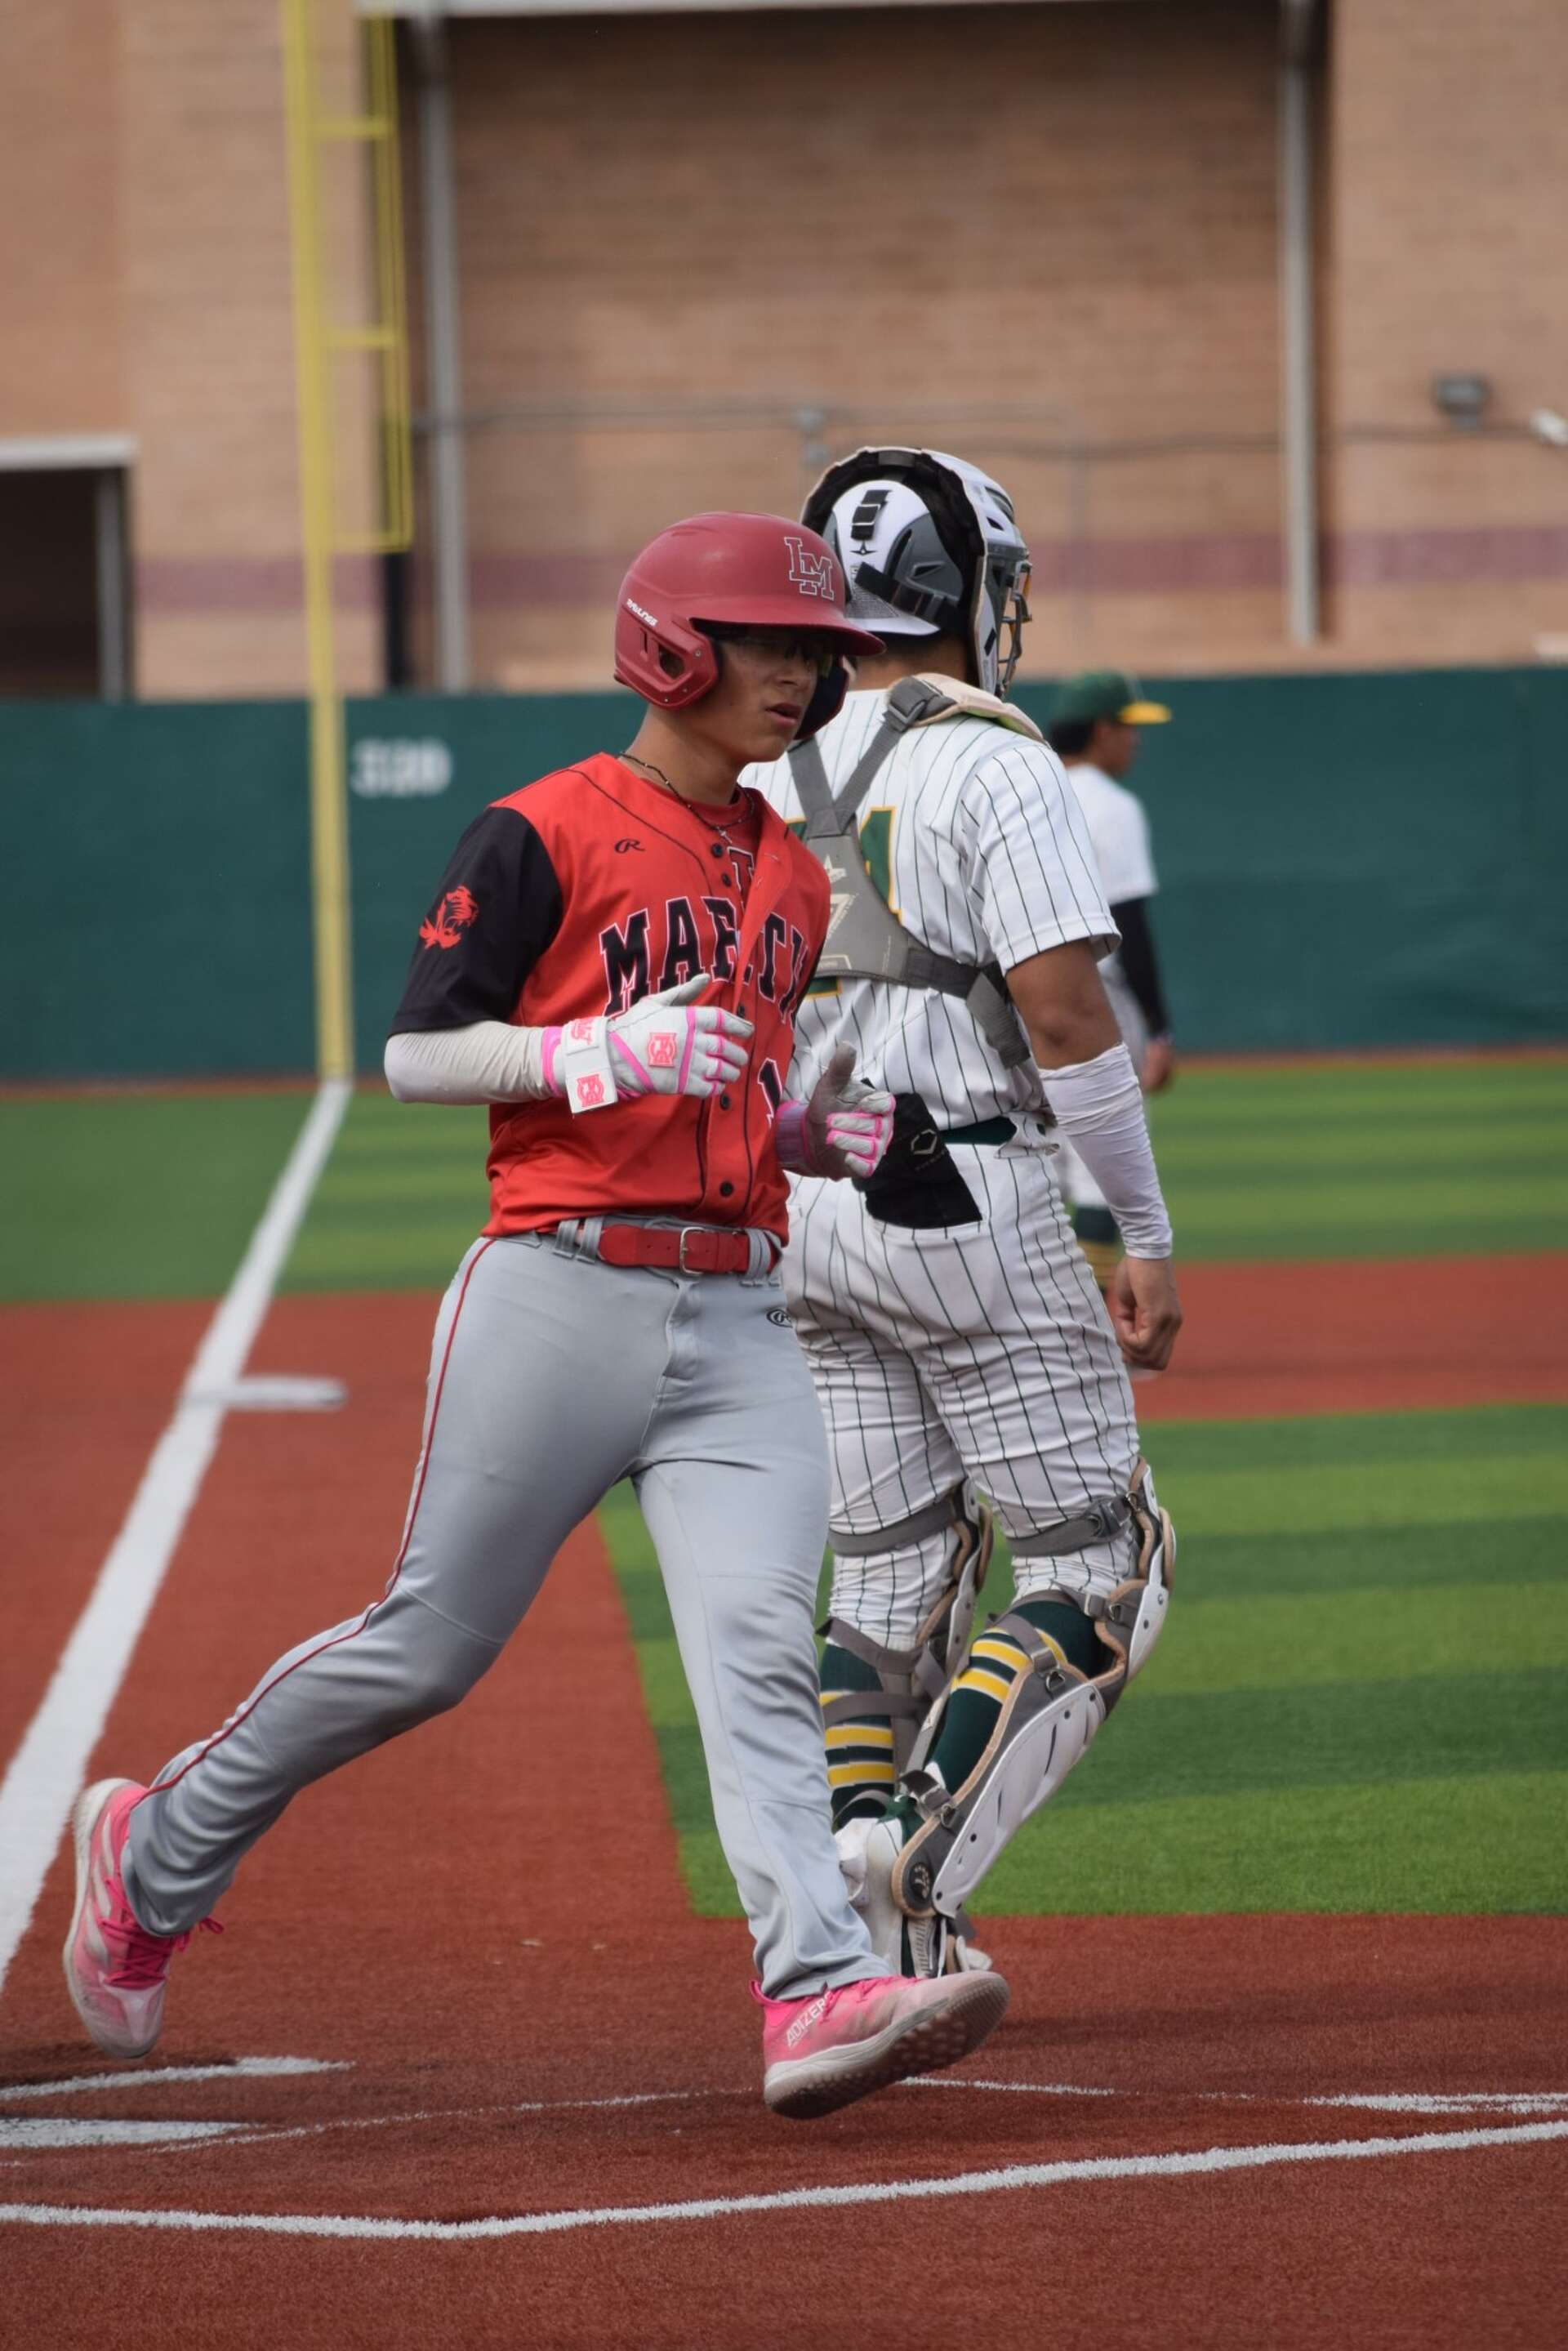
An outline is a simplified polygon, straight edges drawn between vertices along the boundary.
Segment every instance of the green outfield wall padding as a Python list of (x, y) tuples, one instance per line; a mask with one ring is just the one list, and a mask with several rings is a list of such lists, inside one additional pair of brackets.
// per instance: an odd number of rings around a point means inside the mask
[[(1155, 918), (1179, 1039), (1188, 1051), (1274, 1051), (1532, 1042), (1567, 1034), (1568, 671), (1434, 671), (1144, 682), (1174, 709), (1172, 725), (1147, 732), (1133, 781), (1149, 810), (1161, 886)], [(299, 704), (0, 706), (0, 876), (6, 1018), (0, 1075), (19, 1079), (250, 1073), (309, 1068), (312, 1041), (305, 711)], [(421, 914), (457, 834), (484, 803), (586, 752), (624, 745), (636, 723), (630, 698), (611, 693), (552, 696), (381, 696), (348, 705), (358, 1041), (362, 1065), (376, 1067)], [(1026, 685), (1018, 699), (1046, 720), (1050, 688)]]
[(306, 1071), (314, 1061), (310, 898), (305, 791), (306, 727), (303, 705), (280, 703), (209, 705), (0, 705), (0, 1077), (36, 1080)]

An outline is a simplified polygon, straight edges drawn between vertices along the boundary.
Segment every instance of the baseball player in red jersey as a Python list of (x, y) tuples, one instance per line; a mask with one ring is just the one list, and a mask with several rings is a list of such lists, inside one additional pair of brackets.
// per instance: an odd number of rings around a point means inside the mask
[(222, 1728), (170, 1761), (149, 1785), (112, 1779), (86, 1791), (75, 1813), (78, 1900), (64, 1959), (73, 2001), (96, 2043), (119, 2056), (144, 2055), (159, 2037), (169, 1962), (229, 1886), (243, 1855), (307, 1782), (458, 1701), (502, 1651), (566, 1537), (618, 1479), (630, 1477), (657, 1547), (708, 1761), (715, 1819), (754, 1935), (767, 2098), (775, 2112), (810, 2116), (964, 2053), (999, 2021), (1008, 1994), (994, 1976), (917, 1981), (890, 1972), (848, 1901), (830, 1826), (811, 1617), (828, 1514), (825, 1437), (809, 1375), (787, 1322), (774, 1270), (785, 1235), (785, 1167), (840, 1176), (872, 1173), (890, 1134), (891, 1101), (854, 1081), (852, 1050), (836, 1057), (806, 1103), (784, 1102), (794, 1018), (827, 927), (827, 879), (739, 771), (826, 723), (844, 697), (846, 656), (879, 644), (847, 621), (839, 561), (815, 533), (774, 517), (719, 513), (676, 525), (644, 550), (624, 581), (616, 624), (616, 673), (649, 706), (628, 752), (597, 755), (493, 802), (464, 833), (423, 924), (386, 1058), (400, 1099), (490, 1104), (492, 1217), (448, 1290), (435, 1330), (423, 1439), (398, 1562), (381, 1599), (281, 1658)]

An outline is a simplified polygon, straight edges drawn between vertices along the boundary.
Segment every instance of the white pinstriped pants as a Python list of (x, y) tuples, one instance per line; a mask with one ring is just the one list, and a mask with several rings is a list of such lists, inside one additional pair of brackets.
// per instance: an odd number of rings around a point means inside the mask
[[(909, 1518), (968, 1477), (992, 1499), (1001, 1527), (1012, 1539), (1080, 1512), (1088, 1502), (1125, 1490), (1139, 1449), (1131, 1394), (1104, 1307), (1069, 1226), (1047, 1154), (1014, 1146), (959, 1145), (951, 1155), (982, 1215), (979, 1224), (915, 1232), (878, 1222), (851, 1185), (803, 1177), (794, 1188), (784, 1282), (827, 1424), (833, 1479), (831, 1525), (862, 1535)], [(950, 1538), (941, 1533), (886, 1552), (835, 1557), (832, 1612), (885, 1647), (907, 1646), (944, 1583)], [(1132, 1531), (1070, 1553), (1015, 1562), (1018, 1597), (1046, 1589), (1107, 1592), (1130, 1571), (1137, 1540)]]

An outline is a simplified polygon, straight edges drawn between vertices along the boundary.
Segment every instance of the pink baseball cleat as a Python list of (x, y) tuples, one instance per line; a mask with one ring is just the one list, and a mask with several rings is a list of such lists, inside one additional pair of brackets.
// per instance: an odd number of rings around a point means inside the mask
[(1001, 2020), (1008, 2003), (1008, 1987), (999, 1976), (991, 1972), (921, 1980), (898, 1976), (867, 1979), (805, 1999), (774, 2001), (753, 1990), (763, 2011), (764, 2102), (774, 2113), (802, 2120), (819, 2116), (907, 2077), (950, 2065), (981, 2043)]
[[(190, 1934), (164, 1938), (143, 1929), (130, 1906), (119, 1871), (130, 1811), (145, 1791), (140, 1783), (111, 1778), (88, 1788), (77, 1802), (73, 1821), (77, 1879), (76, 1908), (63, 1954), (66, 1980), (74, 2005), (93, 2041), (107, 2053), (125, 2058), (140, 2058), (151, 2053), (161, 2032), (168, 1970), (171, 1958), (190, 1941)], [(214, 1919), (202, 1925), (221, 1932)]]

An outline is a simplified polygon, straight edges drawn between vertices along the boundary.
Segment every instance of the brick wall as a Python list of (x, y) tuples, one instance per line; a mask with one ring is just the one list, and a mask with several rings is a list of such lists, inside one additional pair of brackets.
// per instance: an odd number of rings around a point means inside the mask
[(0, 436), (123, 431), (119, 359), (119, 106), (113, 0), (54, 0), (49, 8), (16, 6), (0, 17), (0, 287), (4, 288), (5, 327), (0, 337)]
[[(1542, 402), (1568, 406), (1568, 310), (1557, 298), (1567, 183), (1568, 9), (1558, 0), (1505, 0), (1481, 22), (1468, 0), (1331, 0), (1322, 97), (1320, 294), (1324, 640), (1307, 656), (1285, 641), (1279, 536), (1275, 8), (1269, 0), (1084, 5), (602, 24), (476, 23), (454, 28), (467, 402), (495, 420), (470, 443), (474, 641), (480, 675), (510, 684), (599, 679), (608, 600), (625, 556), (673, 512), (714, 500), (790, 507), (815, 470), (806, 450), (886, 435), (961, 445), (1013, 488), (1038, 556), (1034, 670), (1114, 657), (1164, 670), (1522, 658), (1568, 628), (1568, 461), (1512, 431), (1463, 437), (1438, 423), (1427, 387), (1437, 371), (1474, 367), (1494, 377), (1504, 429)], [(508, 409), (598, 411), (594, 429), (505, 423)], [(659, 431), (611, 418), (641, 402), (669, 412)], [(826, 407), (819, 434), (792, 424), (793, 407)]]
[[(595, 410), (595, 429), (494, 424), (469, 441), (474, 648), (483, 678), (527, 684), (602, 678), (608, 603), (628, 555), (680, 511), (714, 504), (794, 509), (827, 449), (885, 436), (960, 446), (1013, 488), (1038, 553), (1036, 668), (1117, 650), (1147, 663), (1262, 661), (1278, 649), (1277, 485), (1272, 461), (1220, 447), (1086, 466), (1060, 454), (1077, 442), (1267, 436), (1274, 423), (1273, 8), (1269, 0), (1200, 0), (1180, 6), (1088, 5), (561, 22), (470, 22), (452, 26), (466, 404), (473, 412)], [(803, 432), (790, 415), (820, 403), (830, 412), (819, 433)], [(635, 420), (639, 406), (667, 413), (658, 430)]]
[[(283, 165), (283, 103), (277, 0), (56, 0), (52, 7), (6, 10), (0, 34), (0, 276), (6, 287), (6, 333), (0, 340), (0, 436), (79, 432), (130, 434), (138, 444), (130, 494), (136, 684), (149, 695), (298, 692), (304, 673), (289, 246)], [(345, 567), (339, 653), (349, 686), (378, 683), (379, 625), (362, 570)], [(349, 0), (317, 0), (327, 47), (344, 56), (351, 27)], [(352, 436), (365, 404), (350, 391), (346, 424)]]
[[(1358, 658), (1419, 662), (1528, 657), (1538, 636), (1568, 634), (1568, 457), (1532, 440), (1438, 433), (1428, 385), (1438, 372), (1479, 371), (1496, 388), (1488, 423), (1516, 427), (1541, 404), (1568, 412), (1568, 306), (1563, 299), (1568, 193), (1568, 10), (1560, 0), (1490, 0), (1483, 11), (1454, 0), (1337, 0), (1329, 81), (1333, 131), (1329, 196), (1330, 258), (1324, 294), (1324, 382), (1334, 442), (1325, 474), (1325, 520), (1331, 532), (1329, 620), (1334, 639)], [(1431, 436), (1392, 445), (1367, 428)]]
[[(452, 27), (466, 402), (490, 419), (468, 439), (475, 673), (488, 684), (587, 684), (604, 677), (609, 605), (625, 558), (673, 514), (714, 502), (793, 508), (824, 455), (878, 436), (961, 446), (1012, 486), (1038, 556), (1034, 670), (1113, 658), (1163, 671), (1289, 665), (1280, 590), (1274, 0), (1044, 0), (1038, 5), (457, 22)], [(131, 507), (138, 685), (150, 694), (295, 692), (303, 683), (290, 284), (277, 0), (58, 0), (0, 13), (0, 435), (121, 432), (138, 442)], [(1568, 410), (1568, 310), (1562, 302), (1568, 10), (1562, 1), (1328, 0), (1321, 287), (1326, 664), (1528, 659), (1538, 641), (1568, 634), (1568, 458), (1506, 429), (1474, 437), (1438, 432), (1427, 385), (1443, 369), (1488, 373), (1504, 429), (1541, 402)], [(377, 584), (368, 566), (343, 565), (338, 605), (345, 681), (371, 685), (380, 674)], [(358, 197), (335, 189), (340, 275), (358, 267)], [(317, 0), (331, 56), (348, 55), (351, 0)], [(358, 451), (369, 384), (344, 378), (346, 442)], [(0, 602), (25, 623), (26, 548)]]

